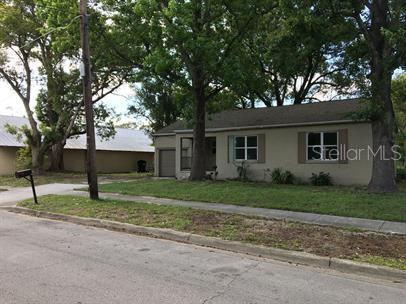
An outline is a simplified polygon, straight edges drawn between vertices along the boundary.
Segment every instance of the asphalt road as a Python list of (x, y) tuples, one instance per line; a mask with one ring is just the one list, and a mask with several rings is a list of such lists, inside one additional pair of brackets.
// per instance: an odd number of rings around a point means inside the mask
[(382, 303), (386, 304), (405, 303), (406, 295), (406, 286), (392, 283), (367, 279), (309, 267), (291, 265), (284, 263), (168, 241), (148, 238), (65, 223), (28, 217), (0, 211), (0, 304), (70, 303), (74, 304), (105, 303), (168, 303), (172, 304), (179, 303), (309, 303), (313, 304), (344, 303)]

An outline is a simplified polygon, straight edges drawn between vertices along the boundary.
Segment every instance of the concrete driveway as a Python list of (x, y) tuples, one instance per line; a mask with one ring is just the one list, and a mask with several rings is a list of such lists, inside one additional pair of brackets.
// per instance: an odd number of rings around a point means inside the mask
[[(0, 191), (0, 206), (13, 206), (18, 202), (23, 200), (28, 199), (33, 197), (31, 187), (17, 187), (15, 188), (10, 188), (6, 191)], [(56, 183), (54, 184), (49, 184), (36, 186), (36, 190), (37, 196), (53, 194), (66, 194), (71, 193), (73, 189), (82, 188), (86, 186), (82, 184), (62, 184)]]
[(345, 275), (335, 272), (254, 258), (243, 255), (173, 242), (131, 235), (59, 222), (28, 217), (0, 211), (0, 302), (5, 304), (68, 303), (77, 304), (144, 303), (148, 304), (163, 303), (224, 303), (308, 303), (312, 304), (345, 303), (380, 303), (403, 304), (406, 297), (406, 286), (382, 281), (368, 281), (361, 277)]

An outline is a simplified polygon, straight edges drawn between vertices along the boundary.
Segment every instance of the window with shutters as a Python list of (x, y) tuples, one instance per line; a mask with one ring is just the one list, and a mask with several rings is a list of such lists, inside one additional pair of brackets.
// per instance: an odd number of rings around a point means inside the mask
[(311, 132), (307, 134), (307, 161), (336, 161), (339, 159), (338, 136), (338, 132)]
[(234, 159), (238, 161), (239, 160), (258, 160), (258, 136), (236, 136), (234, 139)]

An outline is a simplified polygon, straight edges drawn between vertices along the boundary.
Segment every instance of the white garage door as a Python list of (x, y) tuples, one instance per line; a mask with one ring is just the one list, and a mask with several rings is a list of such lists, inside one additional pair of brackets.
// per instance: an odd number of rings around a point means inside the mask
[(164, 177), (174, 177), (175, 175), (175, 149), (171, 150), (160, 150), (159, 157), (159, 176)]

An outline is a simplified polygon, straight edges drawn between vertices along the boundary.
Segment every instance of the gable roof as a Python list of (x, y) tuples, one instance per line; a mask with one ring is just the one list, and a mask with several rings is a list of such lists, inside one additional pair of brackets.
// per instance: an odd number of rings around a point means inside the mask
[[(359, 99), (353, 99), (349, 100), (335, 101), (313, 103), (298, 105), (293, 105), (277, 107), (246, 109), (236, 109), (223, 111), (209, 116), (206, 120), (206, 131), (217, 131), (237, 129), (251, 129), (269, 127), (277, 127), (336, 123), (353, 122), (354, 120), (349, 117), (349, 114), (355, 112), (361, 108), (361, 103)], [(176, 121), (176, 122), (156, 132), (155, 136), (186, 132), (190, 132), (191, 130), (184, 121)]]
[[(130, 129), (116, 128), (116, 133), (114, 137), (107, 139), (103, 139), (97, 135), (96, 138), (96, 150), (103, 151), (115, 151), (138, 152), (154, 152), (154, 148), (151, 146), (152, 142), (150, 138), (145, 135), (143, 131)], [(16, 136), (11, 134), (6, 130), (5, 125), (7, 124), (18, 127), (28, 124), (28, 120), (24, 117), (20, 117), (0, 115), (0, 146), (17, 147), (24, 147), (24, 139), (19, 140)], [(68, 139), (64, 149), (81, 150), (86, 150), (86, 134)]]

